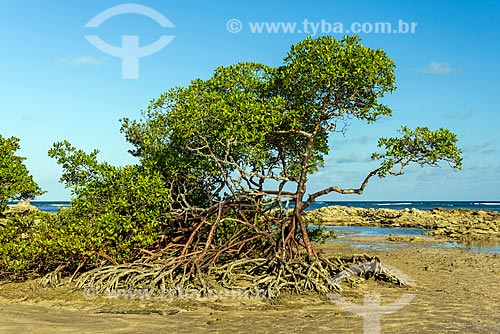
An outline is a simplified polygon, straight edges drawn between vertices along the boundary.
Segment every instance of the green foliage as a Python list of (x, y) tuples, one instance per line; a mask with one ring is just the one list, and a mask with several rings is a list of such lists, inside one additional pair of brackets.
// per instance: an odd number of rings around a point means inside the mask
[(0, 229), (0, 255), (2, 259), (0, 266), (0, 272), (2, 277), (10, 276), (12, 278), (24, 278), (28, 276), (36, 276), (53, 271), (62, 264), (66, 265), (70, 268), (74, 268), (83, 260), (86, 251), (85, 246), (87, 242), (85, 231), (80, 225), (69, 224), (69, 220), (64, 218), (65, 214), (60, 215), (38, 212), (27, 215), (10, 216), (6, 225)]
[(170, 194), (163, 179), (158, 173), (139, 166), (116, 167), (97, 161), (97, 151), (88, 154), (71, 146), (68, 142), (59, 142), (49, 151), (49, 155), (57, 160), (64, 167), (61, 181), (71, 188), (74, 197), (69, 208), (63, 209), (57, 214), (39, 213), (9, 217), (7, 224), (0, 231), (0, 254), (3, 261), (0, 265), (0, 273), (4, 276), (20, 278), (41, 275), (63, 267), (66, 272), (71, 272), (80, 265), (85, 265), (82, 269), (95, 267), (103, 258), (110, 259), (119, 263), (131, 260), (139, 253), (139, 249), (150, 249), (161, 237), (169, 227)]
[[(273, 69), (263, 65), (252, 63), (240, 63), (227, 67), (218, 67), (210, 80), (195, 80), (186, 88), (173, 89), (151, 103), (143, 114), (145, 119), (141, 122), (122, 119), (122, 129), (128, 141), (137, 148), (132, 153), (141, 159), (142, 164), (162, 172), (167, 180), (177, 180), (187, 188), (199, 190), (205, 200), (215, 198), (227, 175), (236, 171), (258, 171), (276, 166), (277, 160), (271, 147), (270, 136), (283, 122), (286, 118), (283, 99), (270, 95), (270, 80)], [(203, 205), (203, 201), (191, 201), (197, 205)]]
[[(403, 137), (397, 138), (379, 138), (378, 147), (385, 148), (385, 153), (372, 153), (372, 159), (382, 160), (381, 166), (377, 176), (383, 177), (389, 174), (395, 175), (399, 175), (403, 173), (404, 169), (410, 162), (414, 162), (423, 167), (425, 165), (438, 166), (440, 161), (446, 161), (453, 169), (461, 169), (462, 165), (461, 150), (456, 146), (457, 136), (447, 129), (443, 128), (431, 132), (427, 127), (418, 127), (413, 130), (407, 127), (402, 127), (400, 131)], [(393, 169), (399, 165), (399, 170)]]
[[(395, 89), (393, 69), (395, 63), (381, 50), (374, 50), (362, 45), (357, 37), (347, 37), (339, 41), (329, 36), (316, 39), (309, 38), (292, 47), (282, 66), (275, 68), (255, 63), (240, 63), (227, 67), (218, 67), (209, 80), (194, 80), (188, 87), (172, 89), (150, 104), (142, 121), (122, 120), (122, 130), (127, 138), (135, 147), (133, 154), (141, 158), (143, 164), (153, 165), (164, 173), (166, 178), (189, 175), (197, 185), (209, 180), (204, 186), (208, 197), (213, 196), (227, 173), (237, 172), (265, 176), (280, 181), (284, 178), (289, 181), (298, 182), (304, 169), (311, 174), (323, 165), (324, 155), (329, 153), (328, 132), (344, 131), (340, 123), (354, 117), (371, 122), (384, 115), (389, 116), (393, 112), (377, 100)], [(313, 143), (308, 147), (310, 137)]]
[[(386, 148), (386, 152), (374, 154), (373, 158), (382, 160), (380, 167), (370, 173), (359, 188), (343, 189), (333, 186), (312, 194), (305, 200), (308, 177), (321, 168), (330, 149), (329, 138), (336, 133), (345, 133), (350, 120), (357, 119), (371, 124), (383, 116), (392, 116), (392, 110), (381, 102), (382, 98), (396, 89), (394, 72), (395, 64), (383, 50), (375, 50), (361, 44), (358, 36), (352, 36), (337, 40), (330, 36), (308, 38), (293, 46), (278, 68), (255, 63), (240, 63), (226, 67), (218, 67), (208, 80), (193, 80), (188, 87), (172, 89), (150, 104), (139, 121), (122, 120), (122, 131), (135, 148), (131, 153), (140, 158), (142, 164), (160, 172), (171, 185), (172, 193), (183, 193), (186, 206), (209, 207), (218, 201), (245, 201), (252, 197), (258, 207), (262, 200), (290, 200), (295, 204), (289, 230), (299, 227), (308, 253), (313, 254), (301, 216), (306, 207), (318, 197), (334, 191), (344, 194), (362, 193), (370, 178), (374, 176), (399, 175), (408, 163), (436, 166), (441, 161), (448, 161), (455, 169), (461, 166), (460, 150), (456, 146), (457, 136), (444, 129), (433, 132), (425, 128), (410, 129), (403, 127), (403, 138), (382, 138), (378, 145)], [(398, 172), (394, 170), (397, 165), (402, 169)]]
[(277, 76), (280, 92), (290, 104), (291, 109), (301, 110), (303, 126), (316, 124), (318, 119), (327, 120), (348, 115), (370, 122), (376, 121), (381, 116), (389, 116), (393, 113), (388, 107), (381, 104), (378, 100), (386, 94), (395, 90), (394, 63), (382, 49), (374, 50), (361, 44), (358, 36), (347, 36), (340, 40), (336, 40), (331, 36), (324, 36), (316, 39), (308, 38), (291, 47), (289, 54), (284, 58), (284, 66), (280, 67)]
[(19, 139), (14, 137), (9, 138), (5, 138), (0, 135), (0, 213), (4, 211), (7, 201), (12, 200), (17, 200), (32, 199), (36, 196), (40, 195), (44, 193), (32, 178), (23, 162), (25, 159), (14, 154), (20, 149)]
[(326, 242), (337, 238), (337, 236), (333, 230), (329, 230), (327, 227), (323, 226), (309, 227), (309, 225), (307, 229), (308, 231), (309, 236), (311, 239), (311, 241), (322, 243), (322, 244)]
[(118, 261), (124, 261), (140, 248), (148, 248), (157, 241), (167, 227), (170, 217), (168, 216), (170, 199), (170, 192), (165, 186), (165, 182), (158, 173), (139, 166), (114, 167), (106, 163), (97, 162), (97, 151), (88, 154), (71, 146), (68, 142), (55, 143), (53, 148), (49, 151), (49, 155), (57, 160), (63, 167), (63, 175), (61, 179), (72, 191), (75, 196), (71, 203), (70, 209), (66, 210), (61, 218), (65, 227), (69, 229), (78, 228), (80, 233), (85, 236), (85, 248), (88, 255), (103, 253)]
[[(324, 36), (316, 39), (308, 38), (293, 46), (284, 60), (284, 65), (278, 68), (275, 77), (275, 90), (287, 103), (288, 128), (297, 131), (290, 131), (280, 138), (279, 148), (289, 160), (290, 173), (297, 175), (302, 168), (306, 167), (309, 174), (323, 166), (324, 156), (329, 153), (328, 132), (344, 132), (347, 127), (347, 121), (353, 118), (373, 122), (382, 116), (391, 116), (392, 110), (378, 101), (386, 94), (395, 90), (394, 63), (382, 50), (374, 50), (361, 44), (359, 37), (355, 36), (337, 40), (330, 36)], [(309, 137), (313, 142), (306, 162), (303, 157), (307, 150)]]

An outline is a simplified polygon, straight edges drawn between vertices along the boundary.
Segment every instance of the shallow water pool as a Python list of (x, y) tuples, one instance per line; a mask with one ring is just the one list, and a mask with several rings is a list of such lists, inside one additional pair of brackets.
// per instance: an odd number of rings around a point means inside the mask
[[(390, 235), (405, 236), (407, 237), (416, 236), (424, 238), (433, 238), (422, 234), (431, 230), (427, 229), (413, 228), (370, 227), (364, 226), (324, 226), (329, 230), (334, 230), (338, 238), (332, 241), (335, 242), (348, 242), (348, 239), (358, 237), (386, 237)], [(500, 253), (500, 241), (490, 242), (480, 241), (482, 242), (472, 242), (466, 243), (450, 242), (436, 243), (431, 247), (452, 247), (464, 249), (468, 249), (474, 252), (495, 253)], [(351, 246), (369, 250), (385, 250), (394, 249), (400, 247), (404, 247), (408, 243), (396, 242), (390, 242), (368, 241), (369, 242), (354, 244)]]

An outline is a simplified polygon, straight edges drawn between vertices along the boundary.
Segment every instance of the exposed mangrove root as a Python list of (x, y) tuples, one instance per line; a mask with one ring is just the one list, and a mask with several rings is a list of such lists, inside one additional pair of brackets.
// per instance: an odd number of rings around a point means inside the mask
[(55, 287), (61, 285), (62, 275), (63, 271), (67, 265), (68, 264), (61, 264), (53, 271), (48, 273), (44, 276), (39, 279), (38, 284), (39, 286), (44, 287)]
[(351, 281), (353, 276), (381, 280), (403, 285), (411, 285), (411, 280), (389, 267), (382, 264), (377, 257), (371, 257), (364, 254), (347, 257), (316, 257), (311, 259), (299, 258), (292, 260), (284, 260), (276, 257), (271, 259), (261, 258), (249, 258), (236, 260), (222, 265), (213, 265), (203, 270), (198, 267), (193, 263), (187, 262), (180, 265), (170, 266), (164, 265), (174, 259), (164, 259), (160, 262), (150, 263), (139, 262), (125, 265), (100, 267), (81, 275), (76, 281), (76, 287), (80, 289), (91, 289), (97, 294), (105, 294), (111, 291), (126, 290), (138, 290), (147, 291), (151, 295), (163, 295), (166, 291), (197, 290), (200, 296), (210, 295), (214, 290), (224, 289), (238, 291), (245, 291), (252, 295), (258, 291), (263, 292), (267, 298), (278, 297), (282, 292), (300, 293), (311, 291), (323, 294), (342, 291), (340, 284)]

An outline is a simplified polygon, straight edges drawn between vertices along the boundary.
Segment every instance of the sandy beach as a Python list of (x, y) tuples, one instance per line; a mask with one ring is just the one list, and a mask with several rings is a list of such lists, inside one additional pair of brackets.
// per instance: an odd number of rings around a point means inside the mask
[[(83, 292), (71, 292), (67, 286), (43, 289), (37, 288), (33, 282), (4, 284), (0, 286), (0, 333), (157, 333), (161, 332), (194, 333), (363, 333), (364, 324), (363, 317), (350, 312), (330, 298), (314, 294), (285, 296), (274, 301), (246, 300), (147, 300), (101, 297), (90, 299)], [(400, 287), (387, 283), (369, 280), (352, 286), (346, 286), (342, 299), (362, 306), (367, 295), (378, 296), (381, 307), (403, 300), (405, 296), (412, 295), (412, 300), (400, 309), (380, 318), (380, 333), (500, 333), (500, 255), (474, 252), (453, 248), (436, 248), (433, 242), (420, 243), (409, 243), (395, 249), (367, 253), (379, 256), (382, 262), (392, 266), (411, 278), (416, 284), (411, 287)], [(368, 242), (362, 238), (356, 238), (348, 242), (330, 242), (320, 246), (328, 255), (360, 253), (357, 244)]]

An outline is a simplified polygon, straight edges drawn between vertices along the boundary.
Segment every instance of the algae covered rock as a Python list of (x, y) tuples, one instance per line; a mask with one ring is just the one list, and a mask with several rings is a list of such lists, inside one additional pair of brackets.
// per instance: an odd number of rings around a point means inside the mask
[(27, 201), (21, 201), (13, 205), (9, 205), (6, 210), (2, 213), (4, 216), (15, 215), (20, 215), (33, 213), (39, 211), (39, 209), (31, 204), (30, 202), (26, 200)]

